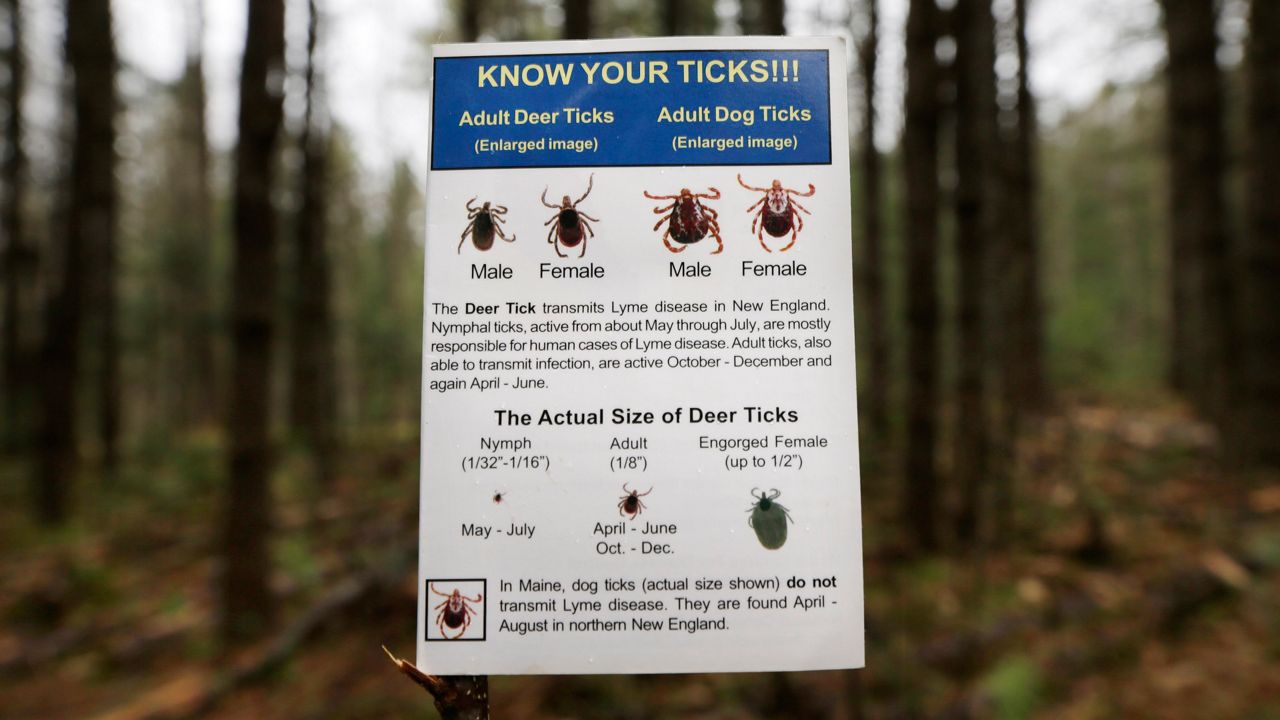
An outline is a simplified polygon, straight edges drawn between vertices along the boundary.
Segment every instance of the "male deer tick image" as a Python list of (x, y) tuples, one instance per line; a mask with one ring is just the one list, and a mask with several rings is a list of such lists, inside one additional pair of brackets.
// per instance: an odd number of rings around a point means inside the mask
[[(671, 200), (671, 204), (653, 209), (654, 214), (670, 213), (668, 216), (658, 221), (654, 226), (655, 231), (666, 222), (668, 226), (662, 237), (662, 242), (671, 253), (682, 253), (688, 245), (699, 242), (710, 233), (716, 241), (718, 247), (709, 254), (715, 255), (722, 252), (724, 248), (718, 223), (718, 213), (700, 201), (720, 199), (720, 191), (713, 187), (706, 193), (693, 193), (687, 188), (682, 188), (678, 195), (654, 195), (644, 190), (644, 196), (653, 200), (666, 201)], [(673, 246), (669, 240), (673, 239), (681, 245)]]
[(582, 248), (579, 257), (585, 256), (587, 237), (594, 237), (594, 232), (587, 221), (599, 222), (599, 220), (578, 209), (578, 205), (590, 195), (593, 185), (593, 175), (590, 175), (587, 191), (575, 201), (571, 201), (569, 194), (564, 196), (560, 205), (548, 202), (546, 197), (549, 187), (545, 188), (541, 199), (544, 205), (557, 211), (544, 225), (550, 225), (547, 240), (554, 248), (558, 256), (564, 258), (569, 257), (560, 251), (560, 247), (573, 248), (581, 244)]
[(493, 246), (496, 236), (507, 242), (513, 242), (517, 239), (514, 234), (509, 239), (505, 235), (502, 225), (504, 217), (508, 210), (505, 206), (493, 205), (487, 201), (478, 207), (472, 206), (477, 198), (473, 197), (466, 204), (469, 223), (462, 232), (457, 250), (458, 255), (469, 236), (476, 250), (487, 251)]
[(639, 498), (646, 496), (652, 492), (652, 488), (643, 493), (628, 488), (628, 484), (624, 483), (624, 493), (628, 493), (621, 497), (618, 506), (620, 516), (630, 515), (630, 518), (633, 522), (639, 514), (645, 509), (645, 505)]
[(764, 193), (763, 197), (747, 209), (748, 214), (760, 208), (753, 218), (752, 231), (767, 252), (773, 252), (763, 239), (763, 234), (767, 232), (771, 237), (780, 238), (791, 234), (790, 242), (778, 251), (785, 252), (795, 244), (798, 233), (804, 226), (801, 213), (810, 214), (808, 210), (799, 204), (794, 197), (811, 197), (817, 191), (811, 183), (807, 193), (783, 187), (780, 181), (775, 178), (769, 188), (753, 187), (744, 182), (740, 174), (736, 178), (741, 186), (752, 191)]
[[(437, 612), (435, 624), (445, 639), (458, 639), (464, 634), (470, 626), (471, 618), (476, 612), (471, 604), (482, 602), (483, 596), (478, 594), (473, 598), (462, 595), (460, 590), (455, 588), (451, 593), (445, 593), (438, 590), (433, 582), (429, 586), (433, 593), (447, 599), (434, 607)], [(450, 635), (451, 630), (455, 633)]]

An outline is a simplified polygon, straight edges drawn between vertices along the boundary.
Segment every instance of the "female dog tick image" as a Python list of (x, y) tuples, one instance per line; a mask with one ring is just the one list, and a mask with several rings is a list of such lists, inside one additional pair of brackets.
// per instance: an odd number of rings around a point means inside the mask
[(763, 239), (763, 234), (767, 232), (771, 237), (780, 238), (790, 233), (792, 239), (778, 252), (786, 252), (795, 244), (798, 234), (802, 230), (804, 225), (801, 213), (810, 214), (808, 210), (799, 204), (793, 197), (811, 197), (816, 191), (815, 186), (810, 183), (807, 193), (783, 187), (779, 180), (774, 179), (769, 188), (755, 187), (748, 185), (738, 173), (737, 178), (740, 185), (748, 190), (765, 194), (747, 210), (748, 214), (759, 209), (753, 217), (752, 232), (756, 234), (761, 245), (767, 252), (773, 252)]

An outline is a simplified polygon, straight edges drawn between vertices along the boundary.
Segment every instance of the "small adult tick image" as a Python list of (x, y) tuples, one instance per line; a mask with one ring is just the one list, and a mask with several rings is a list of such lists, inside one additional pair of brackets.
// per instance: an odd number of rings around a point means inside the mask
[(775, 500), (782, 494), (776, 489), (771, 489), (768, 494), (754, 487), (750, 494), (757, 500), (747, 511), (751, 514), (748, 524), (754, 531), (761, 545), (767, 549), (776, 550), (786, 543), (789, 522), (793, 522), (787, 509)]
[(569, 257), (560, 251), (560, 245), (570, 249), (581, 244), (580, 258), (585, 256), (587, 237), (594, 237), (594, 232), (588, 221), (599, 222), (599, 220), (578, 209), (578, 205), (585, 200), (593, 188), (593, 173), (589, 179), (588, 187), (585, 193), (575, 201), (571, 201), (570, 195), (564, 195), (560, 205), (548, 202), (546, 197), (549, 187), (544, 188), (541, 199), (544, 205), (557, 211), (544, 225), (551, 225), (546, 241), (552, 245), (559, 257), (565, 258)]
[(747, 209), (748, 214), (759, 209), (753, 217), (752, 231), (767, 252), (773, 252), (763, 239), (763, 234), (767, 232), (771, 237), (780, 238), (790, 233), (790, 241), (778, 251), (785, 252), (795, 244), (799, 232), (804, 225), (801, 213), (812, 214), (793, 198), (798, 197), (810, 197), (816, 192), (815, 185), (809, 184), (808, 193), (783, 187), (780, 181), (775, 178), (769, 188), (753, 187), (744, 182), (740, 173), (736, 178), (741, 186), (751, 191), (764, 193), (763, 197)]
[(504, 206), (494, 205), (487, 201), (481, 206), (473, 206), (477, 198), (473, 197), (466, 204), (469, 223), (463, 230), (457, 250), (458, 255), (469, 237), (474, 247), (479, 251), (488, 251), (494, 244), (496, 236), (507, 242), (513, 242), (517, 239), (514, 234), (508, 239), (504, 233), (503, 224), (508, 209)]
[(500, 504), (504, 502), (505, 496), (505, 492), (499, 491), (495, 491), (492, 497), (493, 504)]
[(629, 489), (628, 484), (624, 483), (623, 489), (626, 494), (620, 497), (620, 501), (617, 506), (621, 517), (628, 515), (633, 522), (636, 518), (646, 507), (640, 498), (646, 496), (652, 492), (652, 488), (643, 493)]
[(481, 603), (484, 595), (478, 594), (473, 598), (463, 595), (460, 589), (456, 588), (449, 593), (441, 592), (432, 582), (429, 586), (433, 593), (446, 599), (434, 607), (437, 612), (435, 623), (444, 639), (452, 640), (461, 638), (467, 631), (476, 612), (472, 605)]
[[(689, 188), (682, 188), (678, 195), (654, 195), (644, 190), (644, 196), (652, 200), (666, 201), (671, 200), (671, 204), (653, 209), (654, 214), (670, 213), (666, 217), (660, 220), (652, 227), (655, 231), (666, 222), (668, 226), (662, 237), (662, 242), (671, 253), (682, 253), (688, 245), (699, 242), (709, 234), (716, 240), (717, 248), (709, 254), (715, 255), (722, 252), (724, 248), (718, 223), (718, 212), (700, 202), (704, 200), (715, 200), (720, 198), (720, 191), (712, 186), (707, 193), (693, 193)], [(673, 246), (669, 240), (675, 240), (680, 246)]]

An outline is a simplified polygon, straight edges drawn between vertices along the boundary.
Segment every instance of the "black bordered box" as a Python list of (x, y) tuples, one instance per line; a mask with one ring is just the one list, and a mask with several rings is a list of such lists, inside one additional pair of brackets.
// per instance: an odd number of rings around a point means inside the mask
[(485, 641), (487, 634), (487, 607), (488, 601), (487, 580), (483, 578), (461, 579), (427, 578), (424, 586), (426, 615), (424, 641), (431, 642)]

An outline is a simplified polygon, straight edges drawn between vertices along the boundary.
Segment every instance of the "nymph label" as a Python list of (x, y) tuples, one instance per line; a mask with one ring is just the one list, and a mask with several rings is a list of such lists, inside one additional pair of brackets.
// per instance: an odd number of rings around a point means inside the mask
[(435, 47), (431, 171), (428, 178), (417, 664), (432, 674), (639, 673), (803, 670), (860, 667), (864, 652), (860, 506), (856, 415), (845, 47), (836, 39), (698, 38), (577, 43), (447, 45)]

